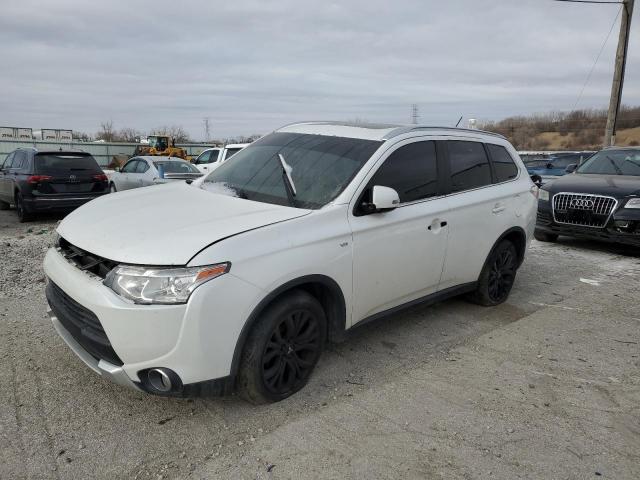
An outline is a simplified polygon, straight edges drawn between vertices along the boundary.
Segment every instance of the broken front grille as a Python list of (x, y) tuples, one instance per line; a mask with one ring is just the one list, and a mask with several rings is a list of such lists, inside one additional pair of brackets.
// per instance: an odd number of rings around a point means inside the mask
[(612, 197), (602, 196), (589, 194), (567, 193), (558, 193), (553, 196), (553, 211), (554, 219), (556, 223), (598, 228), (605, 227), (612, 213), (617, 205), (617, 200)]
[(116, 262), (111, 261), (102, 257), (92, 254), (71, 244), (63, 238), (61, 236), (58, 243), (59, 251), (66, 259), (77, 266), (80, 270), (87, 271), (104, 279), (109, 272), (117, 265)]

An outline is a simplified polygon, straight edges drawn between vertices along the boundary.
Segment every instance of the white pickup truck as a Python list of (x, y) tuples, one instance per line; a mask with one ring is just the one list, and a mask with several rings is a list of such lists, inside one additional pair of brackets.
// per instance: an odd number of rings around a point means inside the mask
[(208, 173), (212, 171), (216, 168), (223, 162), (245, 147), (249, 145), (249, 143), (245, 143), (241, 144), (229, 144), (224, 147), (217, 147), (204, 150), (192, 163), (203, 173)]

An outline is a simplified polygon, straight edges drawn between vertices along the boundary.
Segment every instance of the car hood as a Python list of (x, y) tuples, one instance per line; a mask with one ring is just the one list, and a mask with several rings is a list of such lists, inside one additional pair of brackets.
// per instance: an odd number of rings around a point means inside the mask
[(629, 195), (640, 194), (640, 176), (613, 175), (575, 174), (565, 175), (549, 183), (546, 189), (553, 193), (564, 192), (585, 193), (614, 196), (612, 197), (621, 198)]
[(204, 248), (223, 239), (254, 229), (306, 215), (311, 211), (252, 201), (210, 192), (182, 183), (170, 183), (112, 194), (93, 200), (70, 214), (61, 222), (57, 231), (65, 240), (82, 249), (113, 261), (132, 264), (159, 265), (186, 265), (196, 253)]

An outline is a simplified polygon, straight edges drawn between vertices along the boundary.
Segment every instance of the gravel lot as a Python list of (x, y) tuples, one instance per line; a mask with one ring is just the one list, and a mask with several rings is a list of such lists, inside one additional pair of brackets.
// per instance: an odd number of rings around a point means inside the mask
[(40, 265), (60, 217), (48, 217), (29, 224), (18, 224), (13, 211), (0, 214), (0, 479), (34, 478), (75, 479), (98, 478), (240, 478), (244, 479), (331, 478), (438, 478), (457, 479), (494, 478), (591, 478), (640, 479), (640, 252), (565, 239), (556, 244), (533, 244), (508, 303), (488, 310), (456, 299), (430, 307), (419, 307), (354, 331), (347, 342), (329, 347), (309, 385), (300, 394), (278, 404), (254, 407), (235, 397), (204, 399), (166, 399), (137, 393), (109, 384), (83, 365), (55, 333), (45, 313), (44, 278)]

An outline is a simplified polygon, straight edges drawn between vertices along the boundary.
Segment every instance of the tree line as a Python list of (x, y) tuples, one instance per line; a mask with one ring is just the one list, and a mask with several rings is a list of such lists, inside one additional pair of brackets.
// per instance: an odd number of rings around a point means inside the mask
[[(602, 145), (607, 115), (607, 109), (583, 109), (569, 112), (555, 112), (525, 116), (514, 116), (495, 122), (485, 122), (478, 125), (481, 129), (501, 134), (509, 139), (517, 150), (545, 150), (551, 142), (541, 134), (549, 132), (558, 134), (562, 137), (566, 137), (564, 143), (568, 149), (599, 149)], [(618, 131), (640, 126), (640, 107), (621, 106), (617, 126)]]

